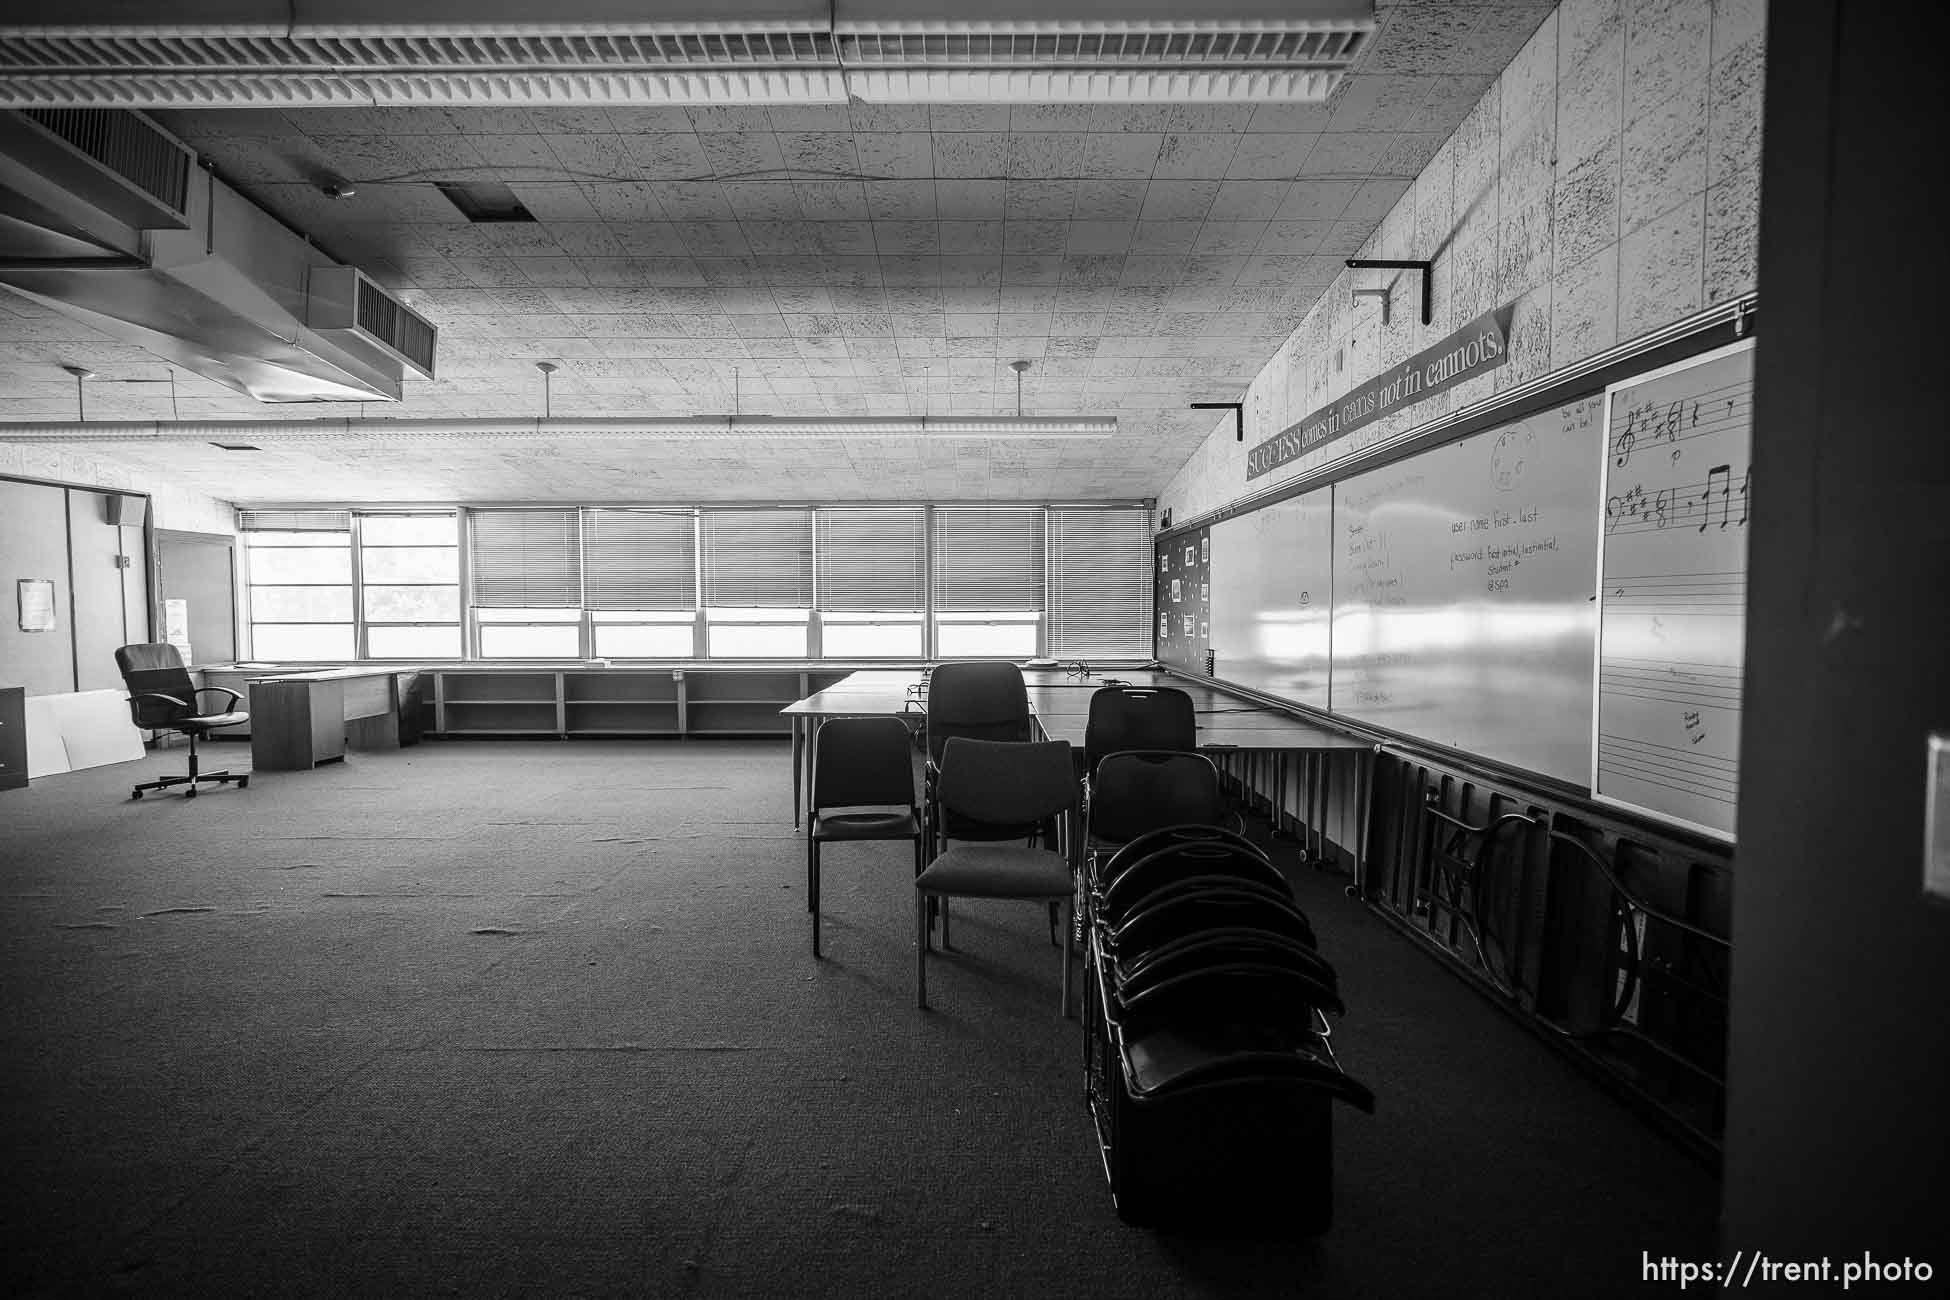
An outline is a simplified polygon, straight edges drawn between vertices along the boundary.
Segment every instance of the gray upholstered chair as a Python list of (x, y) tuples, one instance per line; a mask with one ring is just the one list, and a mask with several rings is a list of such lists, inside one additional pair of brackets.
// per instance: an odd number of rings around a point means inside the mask
[[(1072, 750), (1067, 742), (1000, 742), (955, 737), (946, 742), (931, 796), (935, 804), (933, 826), (949, 828), (942, 850), (916, 879), (917, 1005), (927, 1008), (927, 959), (931, 944), (929, 901), (942, 900), (942, 940), (944, 949), (952, 946), (945, 901), (952, 897), (1011, 898), (1069, 906), (1074, 895), (1074, 869), (1068, 852), (980, 838), (983, 828), (1035, 826), (1059, 818), (1066, 824), (1079, 799)], [(1072, 925), (1060, 924), (1062, 956), (1062, 1014), (1070, 1014)], [(964, 825), (976, 831), (977, 842), (956, 843), (954, 828)]]
[(199, 709), (197, 699), (203, 693), (224, 694), (232, 707), (242, 699), (238, 692), (221, 687), (195, 687), (176, 647), (168, 643), (142, 643), (123, 646), (116, 651), (117, 664), (130, 695), (128, 700), (135, 725), (144, 729), (177, 731), (189, 736), (188, 774), (134, 785), (131, 798), (141, 798), (145, 791), (185, 784), (185, 797), (194, 797), (199, 783), (237, 784), (240, 789), (248, 787), (249, 773), (199, 772), (197, 740), (212, 730), (243, 724), (250, 714), (230, 708), (210, 712)]

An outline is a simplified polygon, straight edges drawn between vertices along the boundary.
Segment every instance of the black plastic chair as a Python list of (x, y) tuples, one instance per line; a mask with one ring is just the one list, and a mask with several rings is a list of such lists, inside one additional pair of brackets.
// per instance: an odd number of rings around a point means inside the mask
[[(955, 738), (1000, 742), (1029, 742), (1034, 736), (1024, 681), (1020, 669), (1014, 663), (974, 661), (941, 663), (928, 674), (925, 729), (928, 760), (926, 815), (932, 820), (937, 808), (931, 792), (948, 742)], [(1030, 826), (985, 826), (959, 820), (948, 810), (946, 826), (929, 821), (929, 854), (940, 851), (941, 839), (988, 840), (1028, 839), (1037, 828)]]
[(1136, 750), (1193, 752), (1197, 749), (1196, 716), (1193, 699), (1186, 691), (1171, 687), (1152, 688), (1106, 686), (1092, 692), (1085, 734), (1085, 771), (1092, 779), (1103, 759), (1113, 753)]
[(834, 718), (821, 725), (816, 734), (808, 833), (808, 907), (813, 919), (812, 933), (814, 957), (821, 956), (821, 844), (838, 842), (910, 840), (913, 844), (915, 876), (923, 870), (923, 831), (915, 794), (911, 737), (906, 725), (896, 717)]
[[(955, 737), (947, 741), (931, 798), (937, 806), (933, 824), (980, 828), (1035, 826), (1072, 812), (1077, 800), (1072, 748), (1066, 741), (1009, 743)], [(941, 900), (943, 948), (950, 946), (946, 900), (953, 896), (1020, 899), (1067, 905), (1073, 894), (1073, 865), (1061, 852), (991, 839), (944, 849), (916, 879), (917, 1005), (926, 1009), (926, 962), (931, 943), (929, 902)], [(1063, 924), (1062, 932), (1062, 1013), (1070, 1015), (1071, 926)], [(1011, 829), (1006, 838), (1017, 839), (1020, 830)], [(954, 814), (952, 823), (940, 816)]]
[(237, 691), (219, 687), (195, 687), (176, 647), (168, 643), (142, 643), (123, 646), (116, 651), (116, 662), (130, 695), (128, 699), (134, 723), (138, 728), (179, 732), (189, 737), (188, 774), (134, 785), (131, 798), (141, 799), (145, 791), (185, 784), (185, 797), (195, 797), (199, 782), (234, 783), (241, 789), (248, 786), (249, 774), (224, 772), (200, 773), (196, 741), (216, 729), (239, 725), (249, 720), (249, 713), (232, 709), (201, 713), (195, 702), (202, 693), (226, 694), (233, 706), (242, 699)]

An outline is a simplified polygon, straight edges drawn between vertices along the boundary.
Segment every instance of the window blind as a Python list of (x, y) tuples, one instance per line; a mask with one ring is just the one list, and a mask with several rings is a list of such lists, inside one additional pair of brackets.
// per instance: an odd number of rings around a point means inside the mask
[(1048, 513), (1049, 576), (1048, 645), (1052, 656), (1149, 656), (1153, 592), (1150, 511), (1141, 508), (1097, 509), (1052, 508)]
[(253, 532), (350, 531), (352, 515), (348, 510), (238, 510), (237, 525), (240, 531)]
[(700, 515), (701, 561), (704, 606), (715, 608), (811, 608), (813, 597), (813, 517), (811, 509), (759, 509), (751, 510), (706, 510)]
[(827, 508), (816, 511), (819, 607), (834, 612), (922, 611), (926, 601), (926, 512), (920, 507)]
[(470, 604), (483, 608), (575, 608), (582, 603), (582, 576), (576, 509), (557, 510), (478, 510), (469, 512), (468, 549), (470, 572)]
[(936, 612), (1039, 611), (1043, 610), (1044, 566), (1044, 511), (1040, 508), (1002, 507), (938, 507), (934, 512), (934, 605)]
[(695, 518), (691, 510), (584, 509), (581, 517), (586, 608), (601, 610), (694, 610), (697, 606)]

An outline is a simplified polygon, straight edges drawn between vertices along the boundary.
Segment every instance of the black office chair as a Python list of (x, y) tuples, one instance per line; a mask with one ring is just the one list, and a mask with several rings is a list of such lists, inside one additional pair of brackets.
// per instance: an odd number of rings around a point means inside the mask
[(199, 711), (195, 701), (202, 692), (226, 694), (233, 706), (242, 699), (237, 691), (219, 687), (195, 688), (176, 647), (165, 642), (126, 645), (116, 651), (116, 661), (128, 691), (133, 721), (138, 728), (181, 732), (189, 737), (188, 775), (167, 777), (133, 786), (132, 798), (141, 799), (145, 791), (185, 784), (185, 797), (195, 797), (199, 782), (234, 783), (241, 789), (248, 786), (249, 773), (200, 773), (196, 741), (213, 730), (239, 725), (249, 720), (249, 712), (228, 710), (211, 713)]
[(922, 825), (915, 799), (911, 737), (905, 723), (895, 717), (833, 718), (819, 727), (816, 737), (808, 836), (808, 907), (813, 919), (813, 953), (821, 956), (820, 892), (822, 843), (909, 839), (913, 842), (915, 876), (923, 870)]

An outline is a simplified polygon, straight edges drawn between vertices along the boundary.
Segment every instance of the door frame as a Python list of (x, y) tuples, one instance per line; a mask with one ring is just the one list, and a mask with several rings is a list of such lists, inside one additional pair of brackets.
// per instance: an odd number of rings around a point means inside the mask
[(229, 554), (230, 620), (232, 643), (231, 662), (236, 661), (241, 642), (240, 630), (239, 579), (237, 564), (237, 538), (230, 534), (217, 534), (161, 528), (154, 528), (151, 550), (151, 636), (158, 635), (165, 626), (163, 604), (165, 600), (162, 561), (164, 544), (220, 546)]

